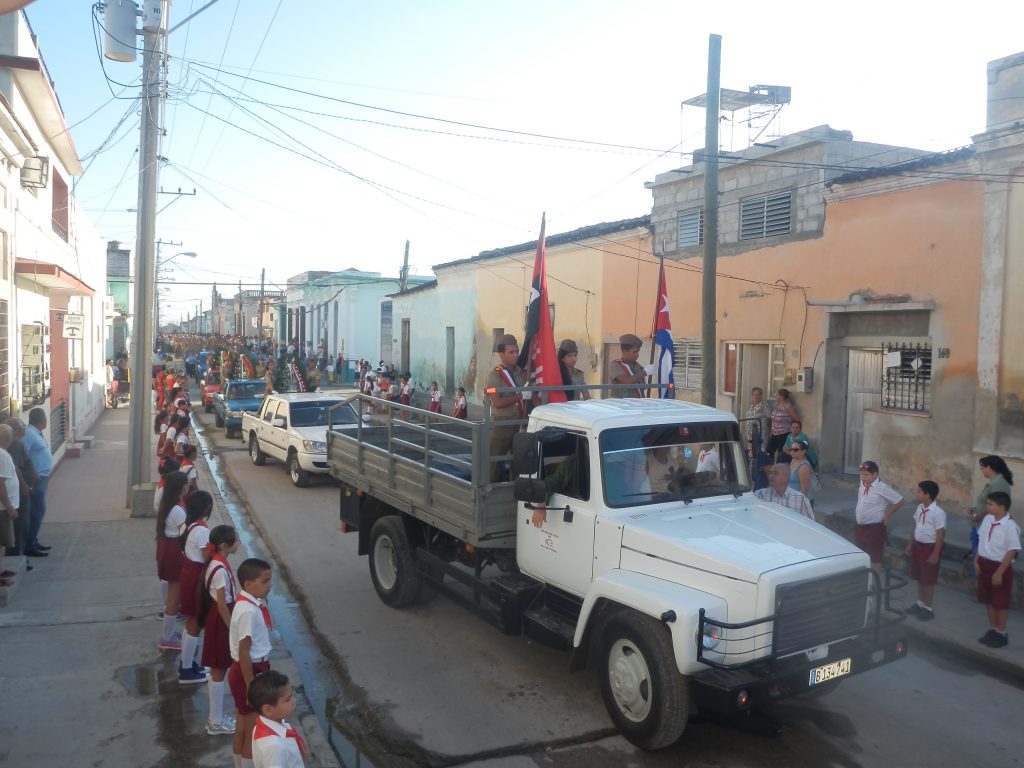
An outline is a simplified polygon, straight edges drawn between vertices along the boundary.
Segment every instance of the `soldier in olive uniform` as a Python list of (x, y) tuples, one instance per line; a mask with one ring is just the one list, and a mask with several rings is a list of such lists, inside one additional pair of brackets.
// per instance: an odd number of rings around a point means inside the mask
[[(586, 385), (584, 373), (575, 367), (578, 356), (578, 348), (576, 342), (570, 338), (561, 341), (558, 351), (558, 357), (562, 383), (568, 385)], [(587, 400), (591, 397), (588, 390), (572, 390), (565, 393), (568, 400)]]
[[(638, 363), (638, 359), (642, 345), (640, 338), (633, 334), (625, 334), (620, 337), (621, 356), (612, 362), (612, 382), (619, 385), (642, 384), (646, 383), (647, 377), (654, 369), (654, 365), (642, 366)], [(646, 396), (644, 388), (613, 390), (609, 393), (609, 397), (630, 398)]]
[[(516, 387), (525, 386), (526, 374), (516, 363), (519, 353), (518, 340), (512, 334), (506, 334), (499, 341), (497, 348), (501, 364), (495, 367), (486, 377), (485, 388)], [(496, 393), (489, 396), (491, 400), (491, 417), (494, 421), (509, 420), (517, 420), (525, 418), (525, 404), (521, 392)], [(490, 453), (492, 457), (510, 453), (514, 434), (519, 431), (519, 425), (508, 427), (491, 427)], [(491, 482), (503, 479), (499, 463), (492, 463), (491, 468)]]

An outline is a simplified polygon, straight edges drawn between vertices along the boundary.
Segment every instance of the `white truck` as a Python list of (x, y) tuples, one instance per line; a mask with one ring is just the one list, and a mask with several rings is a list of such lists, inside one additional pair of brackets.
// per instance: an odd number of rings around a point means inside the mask
[(490, 482), (489, 434), (493, 422), (470, 422), (397, 405), (378, 424), (328, 432), (327, 460), (332, 474), (341, 481), (341, 530), (358, 531), (360, 554), (368, 554), (372, 583), (383, 602), (400, 609), (438, 590), (507, 631), (571, 650), (570, 670), (596, 667), (606, 708), (619, 730), (638, 747), (655, 751), (678, 741), (694, 708), (735, 713), (814, 690), (828, 691), (846, 676), (866, 672), (907, 654), (902, 612), (891, 609), (888, 597), (894, 586), (870, 569), (868, 556), (832, 531), (788, 509), (761, 501), (748, 491), (744, 445), (736, 418), (731, 413), (675, 400), (607, 399), (543, 405), (533, 409), (525, 431), (515, 435), (512, 462), (514, 482)]
[(268, 457), (284, 462), (292, 483), (298, 487), (307, 486), (312, 474), (326, 474), (328, 470), (326, 455), (326, 435), (329, 417), (333, 417), (335, 429), (353, 428), (359, 418), (350, 403), (351, 395), (333, 395), (321, 393), (278, 393), (265, 396), (257, 412), (243, 412), (241, 424), (242, 436), (254, 465), (263, 466)]

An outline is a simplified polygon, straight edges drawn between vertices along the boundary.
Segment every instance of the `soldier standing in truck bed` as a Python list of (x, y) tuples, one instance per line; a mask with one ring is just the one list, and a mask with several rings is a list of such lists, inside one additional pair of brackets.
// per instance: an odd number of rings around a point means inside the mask
[[(523, 387), (526, 381), (526, 374), (516, 363), (519, 353), (518, 340), (512, 334), (506, 334), (498, 341), (497, 350), (501, 363), (488, 373), (485, 383), (485, 389), (508, 387)], [(525, 419), (525, 404), (521, 392), (491, 394), (491, 418), (495, 421)], [(492, 457), (510, 453), (514, 434), (520, 430), (519, 425), (507, 427), (491, 427), (490, 453)], [(492, 462), (490, 476), (492, 482), (504, 479), (501, 464)]]

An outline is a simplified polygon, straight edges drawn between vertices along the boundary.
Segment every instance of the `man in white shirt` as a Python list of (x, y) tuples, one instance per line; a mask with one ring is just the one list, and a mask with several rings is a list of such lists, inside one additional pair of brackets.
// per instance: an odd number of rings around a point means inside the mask
[(781, 505), (801, 514), (814, 521), (814, 515), (810, 503), (804, 494), (789, 487), (790, 468), (788, 464), (774, 464), (769, 468), (768, 475), (770, 484), (768, 488), (756, 490), (753, 494), (761, 500)]
[(6, 424), (0, 424), (0, 485), (0, 586), (13, 586), (14, 573), (3, 569), (3, 562), (6, 548), (15, 546), (14, 521), (18, 516), (18, 509), (20, 502), (20, 483), (14, 461), (6, 449), (10, 447), (14, 436), (12, 428)]

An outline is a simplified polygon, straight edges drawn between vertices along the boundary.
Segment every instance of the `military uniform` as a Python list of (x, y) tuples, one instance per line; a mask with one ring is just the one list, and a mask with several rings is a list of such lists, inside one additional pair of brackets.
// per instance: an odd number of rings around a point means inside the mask
[[(644, 368), (637, 362), (630, 362), (620, 358), (612, 361), (611, 379), (616, 383), (615, 379), (621, 376), (636, 376), (644, 373)], [(633, 389), (611, 390), (608, 395), (609, 397), (624, 398), (641, 398), (646, 396), (643, 389)], [(620, 337), (620, 345), (628, 347), (638, 348), (642, 347), (642, 341), (636, 336), (632, 334), (626, 334)]]
[[(499, 365), (487, 374), (484, 389), (516, 386), (521, 387), (526, 385), (526, 372), (517, 365), (507, 368), (503, 365)], [(498, 456), (510, 453), (514, 436), (520, 429), (519, 425), (507, 427), (491, 427), (490, 454), (492, 456)], [(494, 406), (492, 398), (491, 417), (493, 421), (518, 420), (526, 418), (525, 403), (521, 401), (502, 407)], [(491, 466), (491, 481), (498, 481), (500, 473), (500, 464), (494, 462)], [(506, 335), (500, 343), (518, 347), (518, 343), (512, 335)]]

